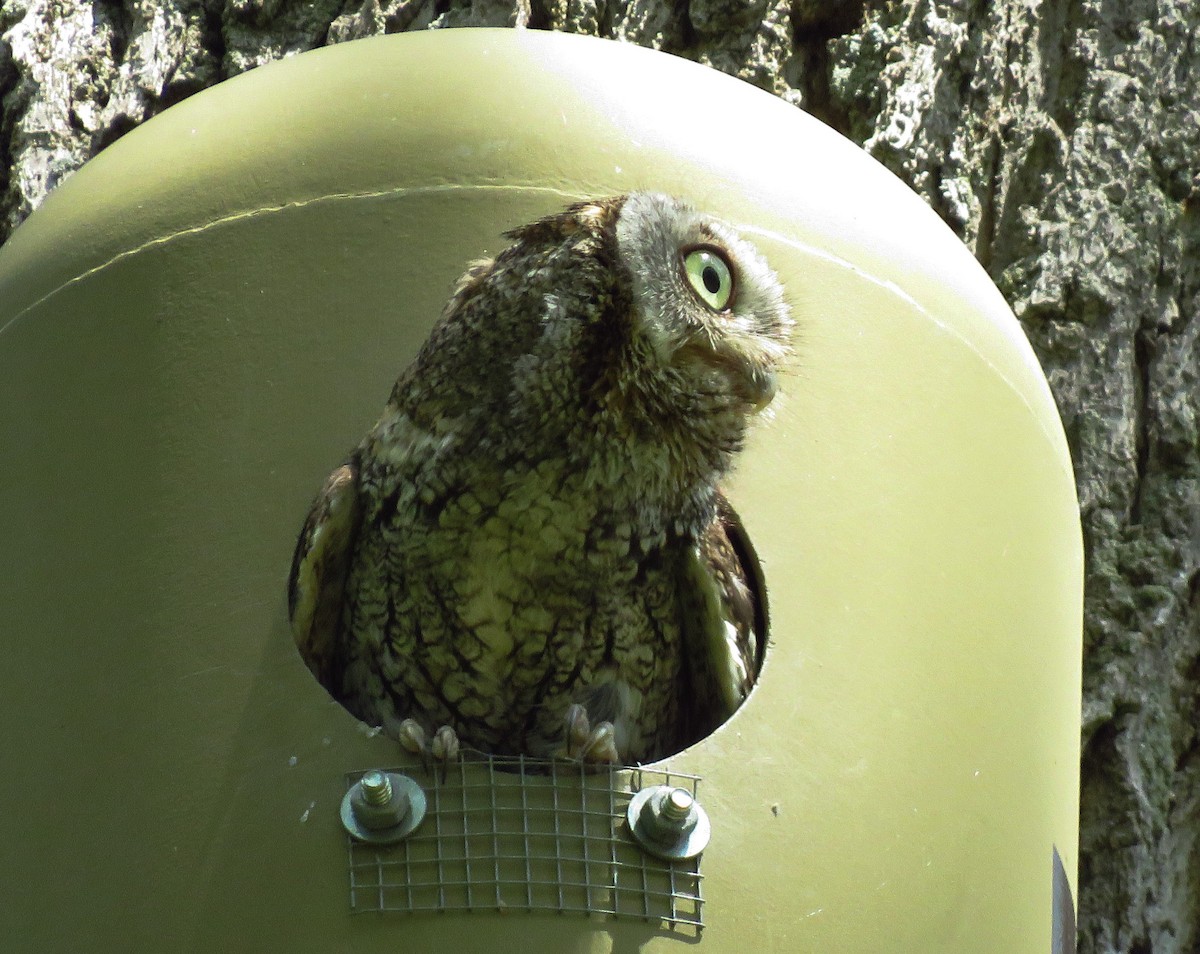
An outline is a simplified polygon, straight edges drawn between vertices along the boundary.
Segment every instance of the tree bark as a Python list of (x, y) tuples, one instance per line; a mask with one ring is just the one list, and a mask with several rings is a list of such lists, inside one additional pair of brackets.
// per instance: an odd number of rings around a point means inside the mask
[(1033, 343), (1059, 403), (1074, 457), (1087, 554), (1080, 880), (1080, 950), (1086, 954), (1186, 954), (1200, 948), (1200, 342), (1200, 5), (1184, 0), (683, 0), (314, 0), (3, 0), (0, 12), (0, 241), (71, 171), (140, 122), (203, 87), (290, 53), (373, 34), (464, 25), (520, 26), (602, 35), (674, 52), (737, 75), (808, 110), (862, 145), (920, 193), (970, 247), (1003, 291)]

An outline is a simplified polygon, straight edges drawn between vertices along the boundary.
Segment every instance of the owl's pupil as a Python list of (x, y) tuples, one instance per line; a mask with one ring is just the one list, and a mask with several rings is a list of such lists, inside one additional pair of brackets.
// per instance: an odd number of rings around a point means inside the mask
[(716, 269), (710, 266), (703, 269), (702, 274), (702, 279), (706, 289), (709, 293), (714, 294), (718, 292), (721, 286), (720, 277)]

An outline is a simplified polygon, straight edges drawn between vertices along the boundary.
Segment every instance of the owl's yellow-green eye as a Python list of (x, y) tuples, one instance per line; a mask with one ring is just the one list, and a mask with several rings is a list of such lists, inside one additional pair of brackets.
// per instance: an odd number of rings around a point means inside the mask
[(701, 247), (686, 252), (684, 258), (684, 268), (689, 284), (704, 304), (714, 311), (721, 311), (728, 307), (733, 295), (734, 284), (732, 271), (728, 262), (721, 253), (714, 249)]

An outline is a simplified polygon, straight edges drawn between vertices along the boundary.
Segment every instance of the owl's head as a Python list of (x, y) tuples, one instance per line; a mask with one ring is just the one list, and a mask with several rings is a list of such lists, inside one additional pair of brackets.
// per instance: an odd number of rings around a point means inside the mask
[(492, 261), (478, 262), (462, 277), (437, 328), (393, 392), (393, 403), (409, 417), (430, 416), (428, 394), (437, 393), (437, 413), (464, 424), (463, 454), (485, 451), (523, 462), (559, 455), (588, 470), (590, 484), (644, 505), (688, 513), (711, 505), (714, 488), (741, 448), (749, 419), (773, 399), (782, 362), (787, 353), (792, 322), (778, 278), (753, 246), (728, 225), (666, 194), (636, 192), (581, 202), (506, 233), (514, 242)]
[(632, 193), (621, 203), (615, 226), (617, 256), (632, 281), (633, 319), (644, 340), (652, 346), (655, 360), (686, 390), (698, 397), (708, 396), (728, 413), (745, 416), (766, 406), (775, 394), (777, 372), (788, 350), (792, 321), (779, 280), (756, 249), (730, 226), (670, 196), (654, 193)]

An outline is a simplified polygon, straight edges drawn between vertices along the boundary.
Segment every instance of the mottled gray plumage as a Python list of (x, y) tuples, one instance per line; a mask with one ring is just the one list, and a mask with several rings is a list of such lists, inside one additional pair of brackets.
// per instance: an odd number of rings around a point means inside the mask
[(756, 251), (729, 227), (665, 195), (638, 193), (578, 204), (509, 233), (514, 243), (495, 259), (470, 266), (417, 358), (399, 378), (380, 420), (319, 494), (295, 551), (288, 605), (298, 646), (323, 685), (360, 718), (404, 738), (414, 722), (427, 733), (447, 724), (465, 745), (495, 754), (570, 755), (573, 745), (611, 723), (609, 758), (643, 762), (671, 753), (713, 729), (741, 703), (757, 675), (763, 613), (748, 577), (748, 543), (717, 486), (741, 447), (749, 418), (771, 400), (791, 325), (781, 288)]

